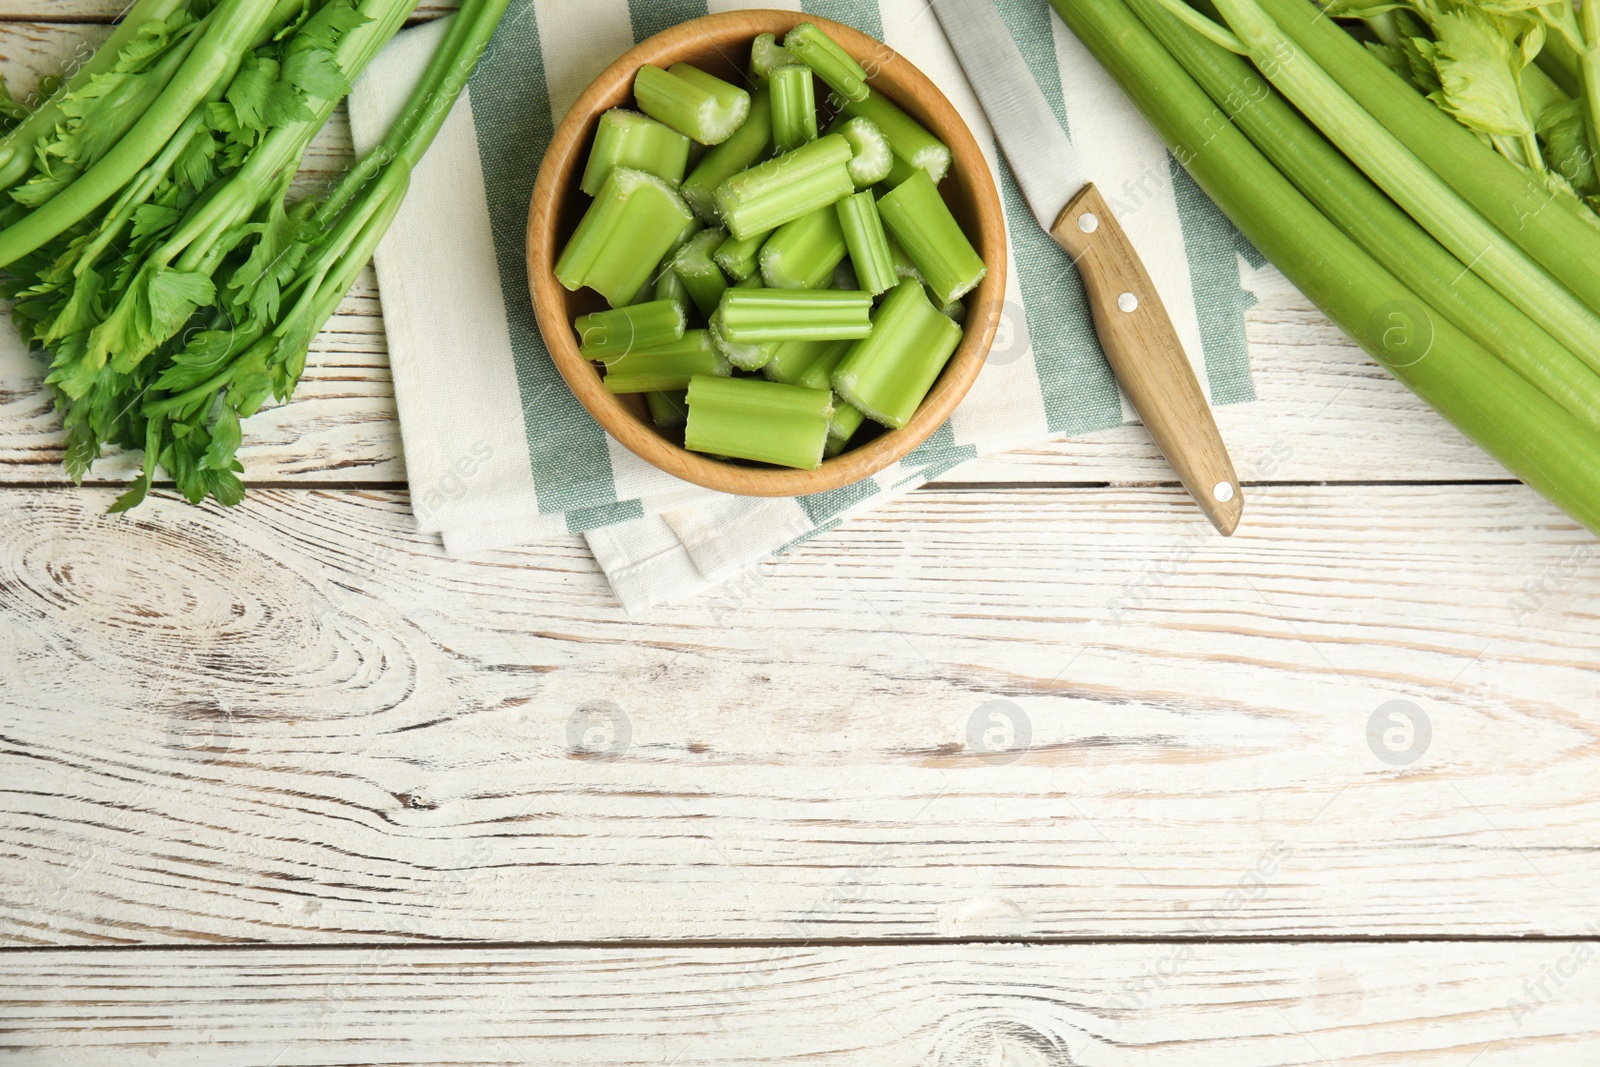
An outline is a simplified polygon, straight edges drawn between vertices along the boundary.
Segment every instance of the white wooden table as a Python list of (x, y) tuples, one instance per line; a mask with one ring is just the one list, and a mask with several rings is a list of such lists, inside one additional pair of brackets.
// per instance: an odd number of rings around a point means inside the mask
[[(1275, 1065), (1331, 1063), (1562, 1066), (1600, 1064), (1600, 585), (1593, 539), (1459, 438), (1299, 299), (1264, 302), (1250, 319), (1259, 403), (1219, 411), (1250, 501), (1236, 538), (1213, 537), (1137, 428), (989, 459), (800, 548), (727, 600), (625, 617), (577, 537), (457, 562), (412, 529), (375, 289), (368, 278), (317, 342), (299, 397), (247, 424), (249, 499), (235, 510), (186, 507), (167, 489), (127, 519), (103, 515), (130, 463), (110, 459), (82, 489), (63, 483), (59, 438), (35, 363), (12, 352), (0, 361), (0, 1051), (25, 1064), (884, 1064)], [(2, 0), (0, 58), (19, 89), (103, 29), (118, 0)], [(341, 118), (317, 144), (324, 174), (349, 153)]]

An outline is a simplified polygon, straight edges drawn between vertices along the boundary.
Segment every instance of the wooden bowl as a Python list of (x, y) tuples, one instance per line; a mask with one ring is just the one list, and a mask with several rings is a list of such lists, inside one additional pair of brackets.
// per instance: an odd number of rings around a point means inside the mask
[[(885, 469), (917, 447), (949, 417), (977, 377), (993, 340), (1005, 295), (1006, 239), (1001, 206), (989, 167), (967, 126), (940, 90), (912, 64), (879, 41), (840, 23), (791, 11), (751, 10), (716, 14), (686, 22), (639, 43), (608, 67), (581, 95), (556, 130), (541, 167), (531, 201), (527, 240), (527, 261), (531, 294), (541, 332), (556, 366), (580, 402), (610, 435), (642, 459), (677, 477), (714, 490), (752, 496), (799, 496), (844, 487)], [(643, 64), (665, 67), (682, 60), (742, 85), (751, 41), (765, 31), (780, 37), (804, 20), (816, 23), (868, 70), (871, 85), (920, 121), (952, 150), (952, 167), (940, 190), (989, 268), (985, 279), (966, 299), (965, 336), (912, 420), (902, 429), (886, 431), (809, 471), (725, 461), (688, 451), (652, 424), (642, 397), (616, 396), (604, 388), (600, 371), (580, 356), (572, 320), (606, 306), (593, 291), (568, 292), (554, 277), (554, 264), (588, 202), (578, 186), (599, 117), (607, 109), (630, 104), (634, 75)]]

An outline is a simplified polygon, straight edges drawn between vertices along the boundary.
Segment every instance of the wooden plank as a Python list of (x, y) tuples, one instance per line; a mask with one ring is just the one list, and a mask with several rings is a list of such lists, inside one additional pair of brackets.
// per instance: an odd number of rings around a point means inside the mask
[(922, 492), (814, 541), (720, 598), (631, 618), (618, 611), (584, 546), (573, 537), (458, 562), (415, 533), (403, 494), (263, 491), (229, 513), (158, 500), (126, 520), (102, 517), (113, 491), (0, 490), (0, 937), (10, 944), (943, 936), (1270, 935), (1582, 932), (1596, 885), (1598, 586), (1591, 540), (1521, 486), (1264, 488), (1239, 536), (1217, 539), (1176, 490)]
[(1272, 1067), (1341, 1063), (1542, 1067), (1600, 1061), (1600, 971), (1593, 942), (1514, 944), (1090, 945), (1025, 947), (988, 945), (595, 950), (461, 949), (124, 953), (112, 951), (0, 955), (0, 1048), (39, 1063), (159, 1062), (164, 1065), (503, 1064), (577, 1065), (880, 1064), (968, 1067), (1005, 1063), (1044, 1067)]

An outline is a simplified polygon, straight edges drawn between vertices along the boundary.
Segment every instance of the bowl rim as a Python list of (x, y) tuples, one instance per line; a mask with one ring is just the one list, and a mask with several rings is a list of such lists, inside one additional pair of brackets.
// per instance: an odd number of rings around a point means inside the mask
[[(750, 9), (710, 14), (681, 23), (634, 45), (591, 81), (557, 125), (543, 159), (530, 202), (526, 246), (529, 288), (539, 329), (556, 368), (582, 406), (610, 437), (657, 469), (707, 489), (748, 496), (793, 497), (839, 489), (880, 473), (916, 449), (950, 417), (981, 371), (994, 340), (1004, 304), (1008, 263), (1004, 216), (991, 167), (965, 121), (936, 84), (914, 64), (882, 42), (847, 25), (819, 16), (788, 10)], [(563, 206), (591, 123), (605, 110), (631, 95), (632, 78), (640, 66), (666, 59), (728, 36), (783, 32), (807, 20), (818, 25), (859, 60), (869, 58), (879, 67), (894, 66), (912, 88), (891, 98), (899, 105), (929, 115), (929, 124), (952, 150), (952, 173), (959, 167), (972, 189), (978, 233), (974, 237), (989, 271), (969, 297), (962, 340), (912, 419), (899, 429), (888, 429), (873, 440), (825, 461), (816, 470), (744, 466), (692, 452), (658, 434), (603, 385), (601, 373), (579, 354), (575, 335), (565, 315), (564, 289), (554, 277), (555, 243)]]

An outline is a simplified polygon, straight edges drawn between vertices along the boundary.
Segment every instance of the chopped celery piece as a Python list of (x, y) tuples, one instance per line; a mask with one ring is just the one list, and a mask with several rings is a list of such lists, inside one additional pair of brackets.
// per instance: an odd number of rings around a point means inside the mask
[(797, 62), (775, 68), (771, 73), (770, 86), (772, 105), (773, 140), (778, 151), (789, 152), (819, 138), (818, 132), (814, 78), (810, 68)]
[(840, 124), (835, 132), (845, 138), (852, 150), (852, 157), (848, 167), (852, 179), (858, 189), (864, 189), (888, 178), (896, 160), (887, 138), (875, 123), (864, 117), (854, 117)]
[(734, 134), (721, 144), (709, 150), (691, 172), (680, 188), (680, 193), (699, 217), (707, 223), (719, 221), (715, 199), (716, 190), (729, 178), (751, 167), (769, 155), (772, 136), (770, 92), (759, 88), (754, 94), (749, 116)]
[(835, 396), (834, 409), (830, 422), (827, 444), (824, 451), (825, 457), (832, 457), (844, 451), (850, 440), (865, 421), (866, 417), (860, 410), (850, 405), (841, 398)]
[(836, 209), (851, 263), (857, 277), (859, 288), (876, 296), (893, 287), (899, 280), (884, 228), (872, 192), (864, 191), (837, 202)]
[(926, 283), (941, 306), (952, 302), (975, 288), (987, 272), (987, 268), (953, 216), (930, 178), (919, 172), (879, 200), (878, 207), (884, 223), (922, 273)]
[(717, 315), (721, 335), (732, 343), (741, 344), (812, 340), (839, 340), (864, 338), (871, 333), (872, 295), (864, 292), (821, 291), (798, 289), (729, 289), (723, 296)]
[(821, 389), (831, 388), (831, 377), (834, 369), (852, 347), (854, 342), (850, 340), (830, 341), (790, 341), (777, 345), (770, 360), (762, 367), (762, 374), (772, 381)]
[(694, 218), (674, 189), (658, 176), (624, 167), (616, 167), (587, 211), (556, 264), (556, 277), (571, 292), (587, 286), (599, 292), (613, 308), (629, 305), (650, 279), (655, 268)]
[(663, 391), (651, 391), (645, 395), (653, 423), (658, 427), (664, 429), (671, 429), (684, 426), (687, 418), (687, 389)]
[(713, 343), (718, 350), (734, 367), (750, 371), (762, 369), (771, 358), (778, 346), (773, 343), (738, 343), (730, 341), (723, 331), (719, 312), (710, 318), (709, 331)]
[(674, 185), (681, 183), (686, 170), (691, 142), (686, 136), (640, 113), (615, 107), (601, 116), (580, 187), (583, 192), (592, 196), (597, 194), (615, 167), (623, 166), (653, 174)]
[(760, 253), (761, 274), (767, 286), (774, 288), (807, 289), (823, 288), (846, 255), (847, 248), (838, 213), (829, 205), (781, 226), (767, 241)]
[(748, 378), (704, 377), (692, 378), (688, 390), (689, 413), (685, 433), (685, 448), (695, 451), (802, 469), (816, 469), (822, 461), (833, 409), (831, 392)]
[(580, 340), (580, 352), (586, 359), (608, 361), (636, 348), (644, 348), (682, 339), (687, 324), (684, 310), (670, 300), (662, 299), (578, 317), (574, 324)]
[(729, 177), (716, 191), (717, 212), (730, 231), (741, 239), (775, 228), (831, 204), (855, 191), (846, 166), (852, 154), (848, 143), (841, 135), (829, 135)]
[(914, 119), (878, 92), (869, 90), (867, 97), (861, 100), (846, 100), (841, 103), (842, 113), (852, 118), (864, 117), (872, 121), (887, 139), (895, 157), (911, 167), (926, 171), (935, 183), (941, 182), (948, 172), (951, 161), (950, 150)]
[(758, 271), (745, 278), (734, 283), (731, 288), (749, 289), (754, 288), (764, 288), (764, 283)]
[(727, 287), (727, 280), (713, 258), (713, 254), (726, 238), (726, 230), (708, 229), (695, 234), (674, 256), (670, 265), (673, 272), (678, 276), (701, 314), (709, 318), (717, 309), (723, 292)]
[(688, 309), (692, 306), (692, 298), (682, 280), (672, 268), (670, 262), (658, 271), (654, 291), (654, 298), (658, 300), (669, 300), (680, 306), (687, 320)]
[(878, 309), (872, 334), (854, 345), (833, 372), (832, 387), (846, 401), (876, 421), (892, 428), (901, 428), (910, 420), (964, 335), (961, 327), (934, 308), (921, 284), (907, 279), (893, 290)]
[(850, 101), (864, 100), (869, 93), (866, 71), (840, 46), (813, 23), (807, 22), (794, 27), (786, 36), (783, 43), (787, 51), (808, 66), (836, 92)]
[(707, 330), (689, 330), (681, 339), (653, 347), (636, 349), (605, 363), (604, 385), (614, 394), (637, 393), (686, 388), (690, 379), (697, 375), (726, 376), (731, 373), (731, 366), (713, 344)]
[(892, 257), (897, 275), (902, 279), (911, 278), (925, 285), (925, 279), (920, 270), (912, 261), (898, 241), (890, 234), (888, 238), (889, 249)]
[(775, 35), (769, 32), (758, 35), (752, 43), (749, 71), (752, 82), (758, 86), (767, 86), (773, 70), (781, 66), (797, 62), (793, 56), (781, 45), (777, 43)]
[(770, 234), (763, 232), (741, 241), (729, 235), (714, 253), (714, 259), (727, 275), (737, 281), (745, 281), (759, 270), (758, 253)]
[(664, 71), (652, 65), (642, 66), (635, 77), (634, 90), (640, 109), (651, 117), (702, 144), (717, 145), (728, 139), (747, 118), (751, 108), (751, 97), (746, 91), (684, 63), (679, 63)]

